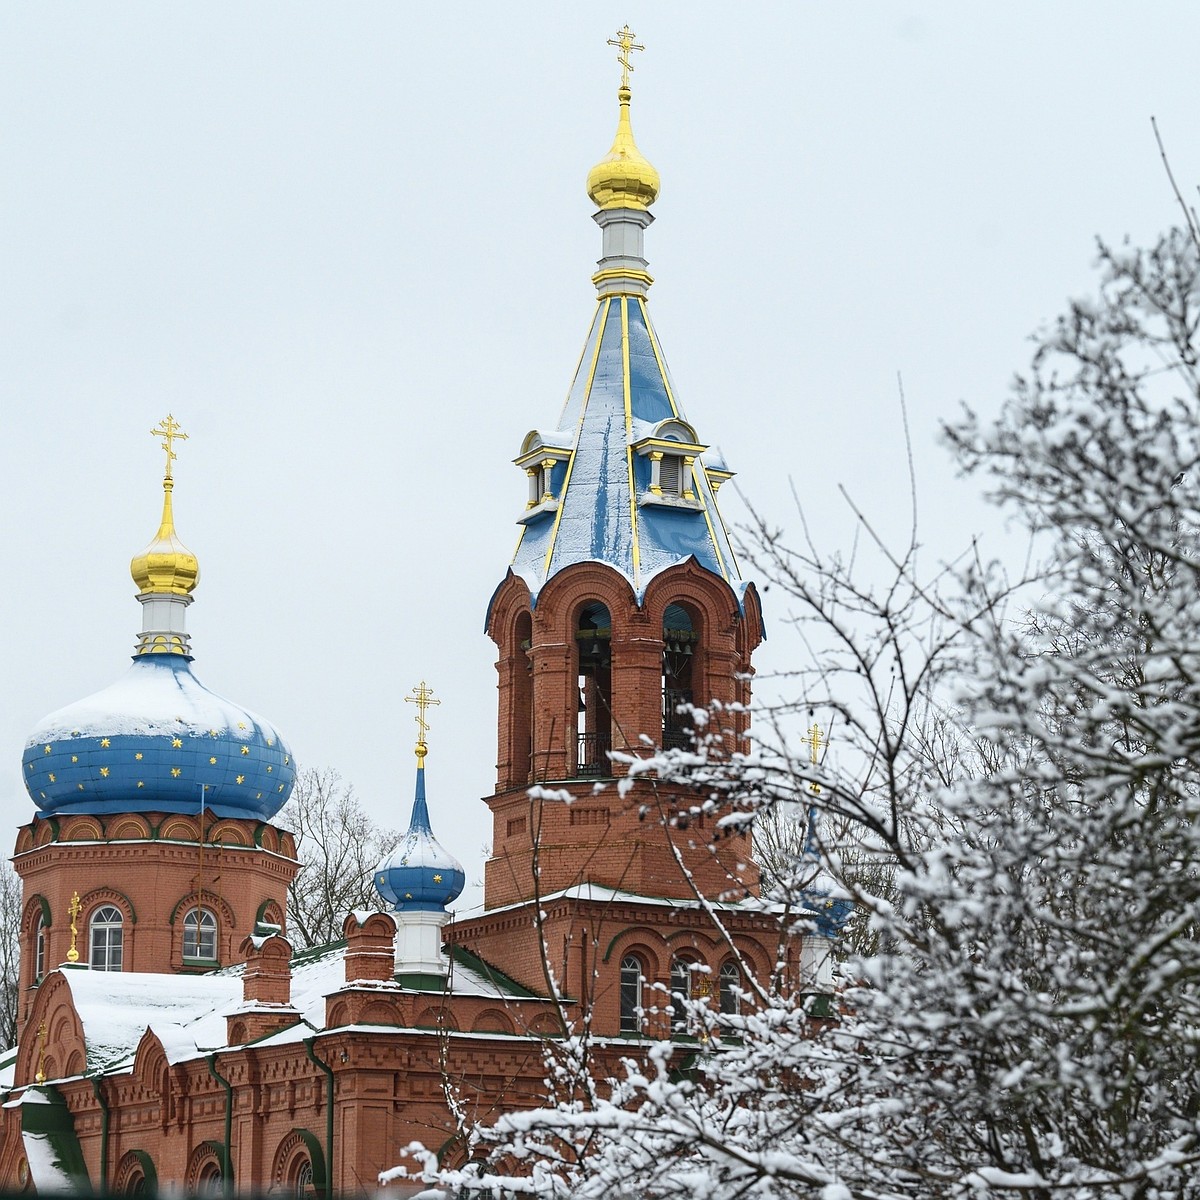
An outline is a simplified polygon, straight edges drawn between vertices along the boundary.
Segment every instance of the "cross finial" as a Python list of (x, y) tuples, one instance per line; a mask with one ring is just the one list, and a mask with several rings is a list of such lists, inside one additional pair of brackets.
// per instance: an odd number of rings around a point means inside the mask
[[(815, 768), (819, 761), (820, 751), (825, 743), (819, 726), (815, 721), (808, 732), (808, 738), (810, 753), (810, 763)], [(819, 794), (821, 788), (813, 781), (809, 786), (809, 790), (814, 794)]]
[(419, 685), (412, 689), (413, 695), (405, 697), (405, 701), (416, 704), (418, 709), (416, 720), (418, 727), (418, 738), (416, 750), (419, 765), (423, 765), (424, 759), (427, 753), (427, 745), (425, 736), (429, 727), (425, 719), (426, 710), (430, 707), (440, 705), (441, 701), (435, 698), (431, 688), (422, 680)]
[(177, 440), (187, 440), (188, 436), (174, 418), (172, 414), (168, 413), (158, 426), (150, 431), (152, 435), (163, 439), (161, 443), (162, 448), (166, 453), (166, 463), (165, 478), (172, 479), (172, 462), (178, 457), (173, 450), (173, 442)]
[(619, 48), (618, 61), (622, 68), (621, 88), (625, 90), (629, 89), (629, 75), (634, 69), (633, 65), (630, 60), (630, 51), (643, 51), (646, 47), (634, 41), (635, 35), (626, 24), (617, 34), (615, 38), (608, 39), (607, 44)]
[(47, 1026), (45, 1020), (40, 1024), (38, 1033), (39, 1039), (39, 1046), (37, 1064), (35, 1075), (35, 1082), (40, 1085), (45, 1082), (46, 1076), (44, 1066), (46, 1040), (47, 1038)]
[(79, 953), (77, 947), (77, 938), (78, 932), (76, 924), (77, 917), (82, 909), (82, 905), (77, 890), (73, 895), (68, 908), (70, 919), (71, 944), (67, 954), (67, 961), (74, 964), (79, 958)]

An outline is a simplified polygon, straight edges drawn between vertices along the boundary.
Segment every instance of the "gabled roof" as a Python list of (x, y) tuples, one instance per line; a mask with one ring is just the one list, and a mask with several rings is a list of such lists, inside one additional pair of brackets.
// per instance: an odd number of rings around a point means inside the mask
[[(571, 564), (595, 560), (613, 567), (628, 579), (640, 602), (649, 581), (660, 571), (690, 558), (731, 585), (740, 598), (744, 588), (725, 527), (719, 514), (703, 446), (681, 439), (681, 428), (689, 432), (643, 298), (635, 295), (601, 296), (558, 427), (554, 442), (572, 447), (563, 476), (556, 484), (556, 502), (525, 519), (512, 570), (525, 580), (534, 598), (549, 578)], [(682, 488), (693, 496), (676, 500), (652, 492), (651, 450), (671, 449), (678, 443), (680, 455), (696, 459)], [(716, 455), (717, 484), (730, 474)]]

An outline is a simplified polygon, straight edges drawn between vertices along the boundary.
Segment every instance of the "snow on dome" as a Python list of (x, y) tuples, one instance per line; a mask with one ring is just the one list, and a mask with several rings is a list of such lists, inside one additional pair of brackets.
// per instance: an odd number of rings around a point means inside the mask
[(190, 659), (179, 655), (150, 655), (136, 658), (125, 675), (109, 687), (47, 716), (30, 735), (23, 756), (23, 779), (40, 815), (145, 811), (194, 813), (202, 802), (219, 817), (270, 819), (288, 799), (296, 776), (290, 749), (270, 723), (207, 689), (192, 673)]
[(416, 793), (408, 832), (394, 851), (383, 859), (375, 869), (374, 880), (376, 888), (384, 900), (400, 911), (441, 911), (460, 895), (465, 885), (465, 873), (461, 863), (438, 842), (431, 830), (425, 793), (424, 767), (418, 766)]

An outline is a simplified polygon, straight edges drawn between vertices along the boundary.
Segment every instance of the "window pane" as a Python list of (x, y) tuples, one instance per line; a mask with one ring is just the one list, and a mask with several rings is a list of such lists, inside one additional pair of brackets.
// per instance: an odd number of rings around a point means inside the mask
[(123, 915), (115, 906), (106, 905), (97, 910), (90, 923), (90, 951), (89, 962), (93, 970), (118, 971), (122, 969), (123, 949)]
[(216, 920), (214, 914), (206, 909), (192, 909), (185, 916), (184, 927), (183, 956), (187, 958), (216, 961)]
[(632, 955), (622, 959), (620, 977), (620, 1033), (635, 1033), (641, 1030), (642, 984), (643, 971), (641, 961)]

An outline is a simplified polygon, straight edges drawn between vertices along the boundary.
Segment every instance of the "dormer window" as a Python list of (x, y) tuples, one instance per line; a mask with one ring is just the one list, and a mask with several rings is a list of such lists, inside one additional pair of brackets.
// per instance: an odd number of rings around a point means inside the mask
[(696, 440), (695, 430), (685, 422), (672, 418), (660, 422), (649, 435), (633, 443), (633, 448), (639, 456), (646, 460), (649, 468), (646, 481), (639, 493), (639, 505), (660, 504), (677, 507), (700, 509), (704, 506), (695, 484), (695, 468), (697, 460), (706, 448)]
[(557, 510), (565, 482), (571, 451), (571, 432), (548, 432), (533, 430), (523, 440), (521, 451), (513, 463), (525, 470), (528, 482), (528, 493), (525, 512), (517, 521), (524, 524)]

